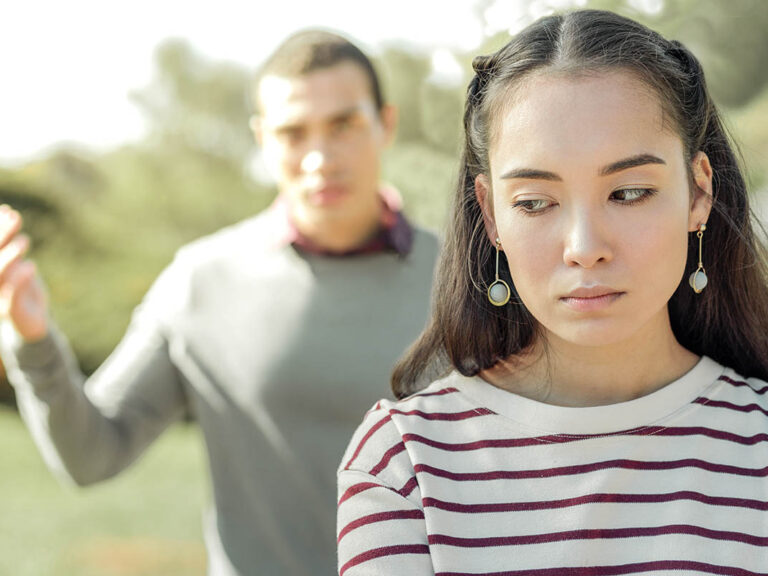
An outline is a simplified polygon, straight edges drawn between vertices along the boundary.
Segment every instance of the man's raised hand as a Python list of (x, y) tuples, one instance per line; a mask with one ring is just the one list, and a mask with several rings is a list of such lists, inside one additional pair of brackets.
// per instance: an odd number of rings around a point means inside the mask
[(19, 213), (6, 205), (1, 205), (0, 210), (0, 315), (10, 320), (24, 340), (30, 342), (43, 338), (48, 332), (48, 313), (47, 298), (41, 281), (38, 276), (35, 264), (24, 257), (29, 247), (29, 238), (22, 233), (22, 219)]

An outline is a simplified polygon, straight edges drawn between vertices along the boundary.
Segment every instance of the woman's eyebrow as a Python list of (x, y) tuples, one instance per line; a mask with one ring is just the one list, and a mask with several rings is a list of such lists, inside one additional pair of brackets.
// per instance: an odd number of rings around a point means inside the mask
[(562, 181), (561, 177), (555, 173), (547, 171), (529, 168), (517, 168), (508, 171), (501, 176), (501, 180), (508, 179), (533, 179), (553, 181)]
[[(608, 176), (624, 170), (650, 164), (656, 164), (667, 165), (664, 160), (654, 155), (645, 153), (628, 157), (617, 161), (600, 168), (598, 172), (599, 176)], [(515, 168), (504, 173), (501, 177), (502, 180), (507, 179), (528, 179), (554, 181), (562, 181), (562, 179), (558, 174), (548, 171), (530, 168)]]
[(597, 173), (601, 176), (607, 176), (627, 169), (650, 164), (657, 164), (666, 165), (666, 162), (662, 159), (654, 155), (645, 153), (647, 154), (640, 154), (626, 158), (610, 164), (601, 168)]

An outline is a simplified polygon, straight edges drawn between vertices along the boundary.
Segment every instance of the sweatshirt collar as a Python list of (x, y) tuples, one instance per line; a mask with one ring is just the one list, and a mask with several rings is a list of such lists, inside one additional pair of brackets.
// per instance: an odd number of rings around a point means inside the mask
[(382, 185), (378, 192), (382, 205), (379, 232), (364, 244), (351, 250), (342, 253), (332, 252), (318, 245), (299, 231), (292, 220), (287, 201), (281, 194), (277, 196), (267, 211), (271, 224), (274, 228), (273, 237), (279, 245), (292, 245), (306, 252), (319, 255), (341, 257), (392, 251), (403, 257), (409, 254), (413, 243), (413, 230), (402, 211), (402, 199), (398, 191), (394, 187)]

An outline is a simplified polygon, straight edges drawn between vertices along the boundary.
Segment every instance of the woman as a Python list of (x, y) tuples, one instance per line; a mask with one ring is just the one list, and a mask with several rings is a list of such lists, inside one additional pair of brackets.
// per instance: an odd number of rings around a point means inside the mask
[[(434, 289), (434, 309), (431, 324), (394, 371), (393, 389), (400, 402), (381, 402), (369, 412), (351, 443), (339, 470), (339, 574), (601, 574), (768, 574), (768, 384), (768, 298), (765, 251), (753, 233), (744, 180), (695, 57), (686, 48), (618, 15), (599, 11), (580, 11), (536, 21), (495, 54), (476, 58), (465, 110), (466, 141), (454, 211)], [(424, 367), (446, 358), (455, 370), (419, 392)]]

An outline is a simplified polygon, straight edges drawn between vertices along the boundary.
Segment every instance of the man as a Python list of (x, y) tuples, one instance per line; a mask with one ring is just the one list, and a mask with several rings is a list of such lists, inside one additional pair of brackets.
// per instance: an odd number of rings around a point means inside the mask
[(268, 163), (276, 174), (280, 193), (273, 206), (260, 215), (182, 248), (136, 310), (126, 336), (112, 355), (84, 385), (67, 345), (48, 318), (45, 298), (32, 263), (22, 258), (27, 246), (18, 213), (7, 207), (0, 208), (0, 295), (7, 319), (2, 330), (2, 354), (23, 415), (50, 468), (83, 485), (114, 476), (130, 464), (171, 423), (189, 409), (202, 429), (208, 450), (214, 502), (205, 527), (210, 575), (334, 573), (335, 569), (335, 470), (362, 413), (386, 392), (392, 363), (421, 330), (426, 319), (436, 239), (409, 226), (400, 212), (396, 193), (379, 184), (380, 154), (394, 136), (396, 111), (384, 102), (370, 61), (350, 42), (327, 32), (303, 32), (285, 42), (265, 65), (257, 83), (258, 117), (252, 122)]

